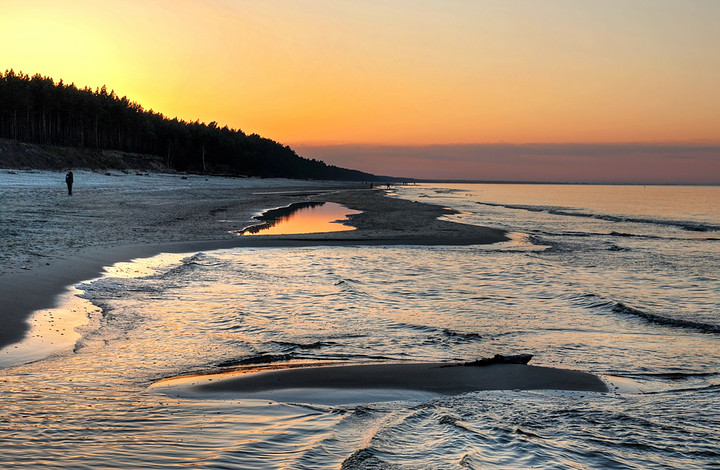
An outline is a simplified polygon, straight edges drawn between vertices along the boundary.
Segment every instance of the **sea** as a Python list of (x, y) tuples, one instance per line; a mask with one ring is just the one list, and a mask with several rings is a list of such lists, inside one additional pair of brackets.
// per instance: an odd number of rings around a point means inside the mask
[[(37, 339), (55, 332), (52, 352), (29, 346), (39, 356), (0, 368), (0, 467), (58, 469), (178, 468), (207, 469), (473, 469), (720, 468), (720, 186), (680, 186), (427, 183), (394, 186), (389, 196), (454, 208), (448, 221), (506, 229), (512, 240), (492, 245), (452, 246), (327, 246), (280, 248), (244, 248), (158, 256), (110, 266), (102, 277), (71, 286), (60, 308), (37, 313), (33, 318)], [(610, 385), (606, 393), (541, 390), (479, 391), (457, 395), (332, 404), (244, 399), (230, 395), (173, 394), (155, 385), (164, 379), (254, 364), (391, 361), (469, 361), (499, 354), (533, 354), (531, 364), (597, 373)]]

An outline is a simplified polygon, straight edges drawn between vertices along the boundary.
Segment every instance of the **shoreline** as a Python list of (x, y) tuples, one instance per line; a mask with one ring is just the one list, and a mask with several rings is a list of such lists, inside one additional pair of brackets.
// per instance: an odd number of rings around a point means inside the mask
[[(297, 182), (273, 181), (268, 184), (259, 183), (253, 189), (254, 193), (236, 194), (238, 190), (233, 188), (220, 188), (211, 192), (203, 192), (204, 201), (189, 199), (185, 189), (170, 188), (153, 193), (120, 194), (116, 199), (112, 191), (83, 200), (83, 207), (71, 215), (88, 222), (79, 237), (71, 231), (50, 233), (49, 242), (42, 237), (43, 246), (35, 246), (32, 240), (26, 240), (25, 252), (41, 253), (40, 262), (23, 264), (22, 253), (9, 256), (0, 275), (0, 297), (3, 301), (0, 316), (3, 326), (0, 332), (0, 349), (22, 340), (29, 328), (27, 321), (35, 311), (56, 307), (58, 299), (70, 286), (102, 276), (104, 268), (119, 262), (150, 257), (163, 253), (183, 253), (232, 248), (371, 245), (457, 245), (487, 244), (510, 240), (502, 230), (461, 224), (436, 219), (453, 211), (441, 207), (388, 197), (385, 190), (360, 188), (358, 184), (331, 182)], [(256, 223), (252, 217), (258, 212), (299, 201), (335, 202), (362, 213), (349, 216), (347, 224), (356, 227), (353, 231), (290, 235), (276, 235), (245, 237), (231, 234), (227, 223), (211, 219), (220, 214), (233, 220), (239, 228)], [(59, 213), (54, 206), (76, 200), (55, 196), (31, 206), (33, 211), (43, 212), (43, 226), (63, 226), (63, 217), (68, 213)], [(104, 238), (108, 229), (106, 218), (122, 221), (111, 237)], [(171, 204), (179, 206), (169, 210)]]

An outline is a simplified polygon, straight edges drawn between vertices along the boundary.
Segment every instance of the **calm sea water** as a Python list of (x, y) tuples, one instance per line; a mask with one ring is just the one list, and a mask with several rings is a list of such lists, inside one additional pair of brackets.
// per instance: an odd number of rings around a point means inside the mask
[[(513, 231), (514, 241), (491, 246), (447, 247), (339, 247), (243, 249), (172, 255), (116, 265), (103, 278), (82, 284), (72, 307), (90, 318), (67, 348), (37, 361), (0, 369), (0, 466), (4, 468), (409, 468), (710, 468), (720, 463), (720, 187), (499, 185), (420, 185), (399, 187), (395, 196), (452, 207), (462, 212), (451, 219)], [(497, 354), (533, 353), (532, 364), (572, 368), (605, 375), (618, 389), (606, 394), (541, 391), (479, 392), (427, 400), (328, 406), (238, 400), (231, 397), (173, 397), (150, 387), (159, 379), (247, 363), (303, 360), (468, 360)], [(58, 312), (44, 312), (49, 321), (61, 317)]]

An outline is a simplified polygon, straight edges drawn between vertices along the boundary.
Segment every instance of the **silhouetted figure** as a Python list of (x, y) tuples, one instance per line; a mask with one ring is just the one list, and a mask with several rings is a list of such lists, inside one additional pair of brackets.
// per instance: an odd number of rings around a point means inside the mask
[(68, 191), (68, 195), (72, 196), (72, 187), (74, 180), (73, 172), (70, 169), (65, 176), (65, 181), (67, 185)]

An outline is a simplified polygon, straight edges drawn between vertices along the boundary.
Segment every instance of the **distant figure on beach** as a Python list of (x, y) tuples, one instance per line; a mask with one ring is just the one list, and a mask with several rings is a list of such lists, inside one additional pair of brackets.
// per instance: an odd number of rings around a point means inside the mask
[(69, 169), (65, 177), (65, 181), (67, 185), (68, 193), (68, 195), (72, 196), (72, 187), (74, 180), (73, 172)]

